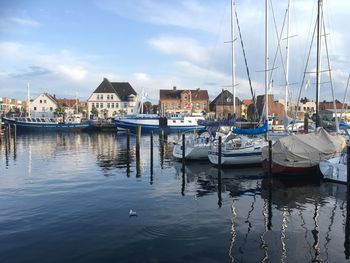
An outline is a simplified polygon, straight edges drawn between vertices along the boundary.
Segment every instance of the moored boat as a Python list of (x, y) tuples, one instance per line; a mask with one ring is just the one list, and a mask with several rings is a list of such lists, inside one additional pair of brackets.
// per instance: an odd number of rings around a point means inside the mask
[(132, 132), (136, 131), (137, 126), (141, 126), (142, 132), (158, 132), (162, 129), (164, 132), (168, 133), (182, 131), (197, 129), (204, 129), (204, 126), (198, 124), (198, 120), (204, 119), (204, 117), (190, 116), (181, 116), (177, 115), (166, 117), (161, 117), (157, 115), (151, 114), (137, 114), (135, 115), (131, 115), (119, 117), (115, 118), (115, 124), (118, 130), (123, 129), (123, 130), (128, 129)]
[(33, 131), (46, 132), (67, 131), (71, 131), (73, 132), (86, 130), (90, 129), (91, 126), (89, 122), (83, 122), (76, 120), (78, 119), (69, 118), (61, 122), (54, 118), (39, 118), (21, 117), (17, 117), (11, 118), (3, 117), (4, 123), (10, 125), (16, 125), (16, 129), (19, 131)]

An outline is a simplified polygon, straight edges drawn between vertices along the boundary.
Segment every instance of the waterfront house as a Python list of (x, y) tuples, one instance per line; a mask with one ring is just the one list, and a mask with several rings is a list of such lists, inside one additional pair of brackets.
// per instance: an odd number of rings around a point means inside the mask
[(159, 110), (161, 115), (172, 114), (182, 114), (186, 115), (197, 114), (202, 114), (208, 112), (209, 98), (207, 90), (202, 90), (198, 89), (194, 90), (178, 90), (175, 86), (174, 88), (169, 90), (163, 89), (160, 90)]
[(233, 95), (230, 91), (226, 90), (222, 90), (222, 91), (210, 104), (210, 111), (214, 113), (215, 114), (215, 118), (220, 119), (230, 119), (234, 112), (235, 112), (237, 116), (241, 116), (241, 105), (242, 103), (236, 96), (235, 101), (235, 107), (236, 109), (234, 111), (233, 100)]
[(118, 115), (129, 114), (134, 114), (137, 101), (137, 94), (131, 85), (127, 82), (111, 82), (105, 77), (102, 82), (95, 90), (90, 96), (87, 101), (88, 111), (89, 114), (94, 113), (95, 115), (94, 117), (104, 118), (113, 117)]
[(6, 115), (7, 113), (12, 112), (22, 112), (23, 110), (23, 104), (21, 100), (13, 99), (5, 97), (0, 97), (0, 116)]
[(47, 93), (41, 93), (40, 95), (36, 97), (33, 101), (30, 102), (30, 112), (32, 117), (54, 117), (54, 114), (57, 107), (57, 103), (56, 98)]
[[(269, 118), (274, 120), (274, 124), (276, 124), (283, 123), (285, 112), (284, 108), (284, 104), (274, 100), (274, 96), (270, 93), (268, 96), (268, 108)], [(262, 113), (264, 108), (265, 102), (265, 95), (258, 95), (256, 101), (256, 105), (258, 114), (260, 117)], [(255, 110), (254, 108), (254, 104), (250, 104), (248, 107), (248, 119), (254, 119), (254, 114)]]

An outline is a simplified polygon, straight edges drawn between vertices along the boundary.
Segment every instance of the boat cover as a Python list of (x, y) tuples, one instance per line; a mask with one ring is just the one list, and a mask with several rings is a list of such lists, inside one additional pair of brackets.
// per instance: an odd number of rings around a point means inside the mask
[[(340, 135), (331, 135), (321, 127), (316, 129), (315, 133), (291, 135), (279, 139), (272, 145), (272, 154), (273, 162), (282, 166), (289, 167), (310, 167), (318, 165), (321, 159), (329, 159), (342, 152), (346, 145), (346, 141), (344, 137)], [(268, 160), (269, 153), (267, 147), (262, 148), (262, 160)]]
[(268, 125), (267, 121), (266, 121), (263, 126), (257, 128), (251, 129), (242, 129), (233, 127), (232, 130), (233, 133), (238, 134), (252, 135), (265, 134), (268, 130)]

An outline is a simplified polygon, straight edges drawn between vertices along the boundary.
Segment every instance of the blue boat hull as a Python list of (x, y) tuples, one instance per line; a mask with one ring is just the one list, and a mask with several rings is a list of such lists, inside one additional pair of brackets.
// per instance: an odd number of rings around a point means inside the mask
[(75, 132), (89, 130), (91, 127), (90, 123), (32, 123), (22, 122), (4, 118), (5, 125), (6, 124), (16, 125), (16, 130), (20, 132), (23, 131), (30, 131), (49, 132)]

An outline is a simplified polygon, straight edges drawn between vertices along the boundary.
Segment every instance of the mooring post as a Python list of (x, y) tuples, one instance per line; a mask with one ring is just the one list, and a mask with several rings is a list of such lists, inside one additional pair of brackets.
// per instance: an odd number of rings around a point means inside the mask
[(307, 134), (308, 134), (308, 128), (309, 124), (308, 126), (309, 117), (308, 113), (305, 113), (304, 118), (304, 133)]
[(218, 147), (218, 180), (222, 181), (221, 180), (221, 166), (222, 150), (222, 140), (221, 136), (219, 136)]
[(185, 134), (182, 134), (182, 163), (185, 163)]
[(131, 176), (130, 175), (130, 131), (131, 130), (127, 129), (127, 151), (126, 155), (127, 161), (126, 160), (127, 170), (126, 168), (127, 177)]
[(151, 177), (151, 181), (153, 181), (152, 174), (153, 176), (153, 131), (151, 132), (150, 141), (150, 169)]
[(350, 258), (350, 145), (347, 145), (347, 212), (345, 228), (345, 239), (344, 243), (345, 253), (345, 258), (348, 259)]
[(140, 148), (141, 134), (141, 126), (137, 126), (136, 131), (136, 152), (139, 152)]
[(16, 124), (13, 125), (14, 127), (13, 131), (14, 129), (14, 138), (13, 139), (15, 144), (16, 140), (17, 133), (16, 128)]
[(129, 155), (130, 147), (130, 131), (128, 128), (127, 133), (127, 151)]
[(268, 143), (269, 147), (269, 161), (268, 163), (269, 167), (269, 171), (268, 169), (269, 176), (272, 176), (272, 161), (273, 163), (272, 156), (272, 140), (269, 140), (269, 145)]

